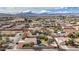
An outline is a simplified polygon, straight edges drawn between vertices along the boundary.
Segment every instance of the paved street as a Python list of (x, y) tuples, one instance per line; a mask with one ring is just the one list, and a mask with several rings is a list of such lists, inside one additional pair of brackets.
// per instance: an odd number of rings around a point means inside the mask
[(6, 49), (6, 51), (79, 51), (79, 48), (70, 48), (64, 49), (66, 48), (62, 49)]
[(58, 51), (58, 49), (43, 49), (39, 50), (29, 49), (15, 49), (17, 50), (13, 49), (8, 49), (5, 51)]

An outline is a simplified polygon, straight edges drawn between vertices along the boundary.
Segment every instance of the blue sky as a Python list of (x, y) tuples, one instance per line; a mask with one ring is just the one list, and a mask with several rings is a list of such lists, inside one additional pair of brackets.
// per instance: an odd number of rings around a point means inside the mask
[(0, 13), (7, 13), (14, 14), (23, 12), (27, 12), (40, 13), (51, 13), (49, 14), (54, 13), (79, 13), (79, 7), (0, 7)]

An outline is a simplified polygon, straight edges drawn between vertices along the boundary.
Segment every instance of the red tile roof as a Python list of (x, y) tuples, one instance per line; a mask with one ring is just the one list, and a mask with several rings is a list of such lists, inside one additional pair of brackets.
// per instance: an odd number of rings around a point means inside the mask
[(17, 48), (23, 48), (24, 42), (23, 44), (22, 42), (18, 44)]

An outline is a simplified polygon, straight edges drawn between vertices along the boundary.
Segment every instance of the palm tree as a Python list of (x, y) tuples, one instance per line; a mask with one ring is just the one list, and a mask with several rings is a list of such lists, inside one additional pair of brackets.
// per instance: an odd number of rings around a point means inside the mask
[(60, 44), (58, 42), (54, 37), (55, 36), (50, 34), (51, 37), (52, 35), (52, 38), (51, 42), (49, 38), (48, 41), (49, 46), (52, 42), (55, 42), (57, 45), (58, 50), (60, 48)]
[(52, 36), (52, 40), (54, 40), (57, 45), (57, 48), (60, 48), (60, 46), (56, 39), (55, 40), (54, 36)]

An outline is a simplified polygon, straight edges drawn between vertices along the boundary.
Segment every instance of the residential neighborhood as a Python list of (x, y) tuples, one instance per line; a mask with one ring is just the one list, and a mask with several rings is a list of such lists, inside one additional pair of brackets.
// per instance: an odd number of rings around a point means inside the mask
[(70, 50), (79, 50), (79, 17), (78, 17), (74, 15), (73, 17), (70, 15), (65, 15), (67, 16), (61, 15), (63, 16), (37, 16), (21, 17), (0, 17), (0, 50), (3, 51), (25, 51), (29, 50), (38, 51), (47, 51), (45, 50), (50, 51), (60, 51), (65, 50), (63, 51)]

